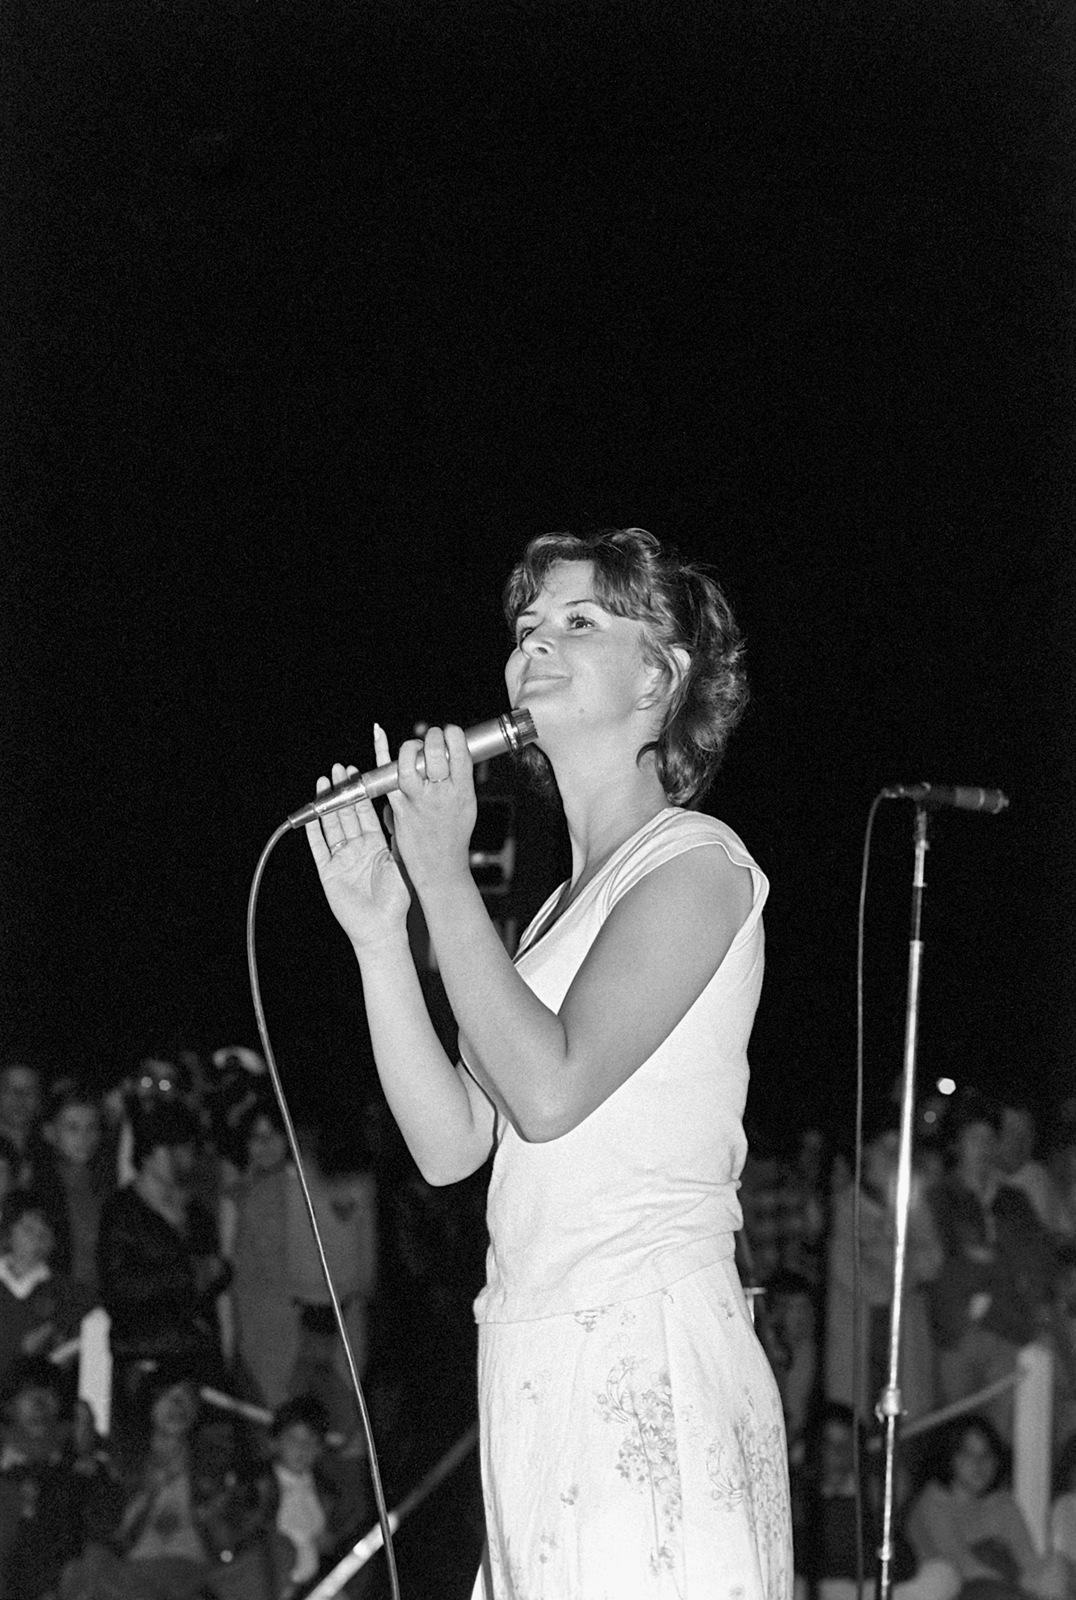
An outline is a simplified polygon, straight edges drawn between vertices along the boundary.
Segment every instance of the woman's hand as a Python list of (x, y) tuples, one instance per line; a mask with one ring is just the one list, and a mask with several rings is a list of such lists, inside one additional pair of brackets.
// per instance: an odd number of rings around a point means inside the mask
[[(394, 820), (395, 840), (411, 881), (420, 893), (436, 884), (471, 878), (468, 849), (477, 814), (472, 761), (462, 729), (452, 725), (445, 728), (430, 727), (422, 740), (406, 740), (398, 754), (399, 788), (388, 796)], [(384, 732), (375, 727), (375, 753), (379, 766), (391, 760)], [(416, 763), (420, 750), (424, 756), (425, 774), (419, 772)]]
[[(410, 898), (397, 865), (390, 852), (373, 804), (368, 800), (330, 813), (306, 826), (306, 833), (328, 903), (358, 952), (404, 931)], [(319, 794), (357, 775), (358, 768), (334, 764), (331, 779), (320, 776), (316, 787)], [(383, 733), (376, 729), (375, 750), (379, 744), (387, 749)]]

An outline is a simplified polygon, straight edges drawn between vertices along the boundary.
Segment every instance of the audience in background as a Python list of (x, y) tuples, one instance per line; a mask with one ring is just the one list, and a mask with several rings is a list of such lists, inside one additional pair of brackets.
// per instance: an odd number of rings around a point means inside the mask
[(193, 1198), (190, 1186), (196, 1155), (197, 1128), (189, 1111), (179, 1104), (165, 1104), (142, 1113), (135, 1126), (132, 1156), (135, 1175), (131, 1184), (109, 1196), (102, 1211), (98, 1241), (98, 1272), (103, 1302), (112, 1320), (110, 1338), (115, 1369), (113, 1392), (119, 1409), (131, 1404), (143, 1375), (159, 1361), (183, 1362), (190, 1376), (220, 1383), (224, 1375), (215, 1305), (215, 1297), (228, 1280), (228, 1269), (218, 1252), (216, 1219)]
[(1047, 1226), (1052, 1233), (1060, 1239), (1076, 1244), (1076, 1126), (1066, 1120), (1061, 1120), (1052, 1128), (1046, 1151), (1047, 1191)]
[[(377, 1240), (375, 1183), (371, 1172), (353, 1170), (349, 1163), (329, 1160), (323, 1155), (324, 1136), (318, 1126), (306, 1121), (296, 1131), (310, 1198), (359, 1377), (365, 1370), (368, 1345), (368, 1312), (376, 1280)], [(286, 1198), (286, 1250), (291, 1291), (300, 1313), (299, 1346), (288, 1384), (289, 1393), (311, 1392), (321, 1398), (332, 1427), (342, 1434), (353, 1435), (358, 1424), (348, 1367), (297, 1174), (288, 1167)]]
[(94, 1466), (68, 1416), (71, 1405), (70, 1385), (56, 1365), (41, 1356), (22, 1359), (11, 1368), (2, 1387), (3, 1431), (0, 1446), (0, 1592), (10, 1600), (34, 1600), (54, 1592), (67, 1563), (80, 1556), (85, 1536), (85, 1503), (93, 1484)]
[[(359, 1533), (373, 1516), (364, 1450), (339, 1337), (280, 1115), (253, 1051), (217, 1051), (212, 1066), (147, 1057), (114, 1098), (111, 1126), (93, 1095), (64, 1079), (41, 1120), (43, 1081), (36, 1068), (12, 1061), (0, 1074), (0, 1372), (5, 1421), (0, 1443), (0, 1595), (21, 1600), (289, 1600), (312, 1582), (331, 1543)], [(911, 1419), (1010, 1374), (1020, 1344), (1049, 1336), (1057, 1357), (1054, 1414), (1057, 1479), (1052, 1521), (1054, 1560), (1037, 1559), (1004, 1481), (1005, 1444), (986, 1418), (963, 1419), (945, 1439), (938, 1468), (924, 1487), (918, 1477), (936, 1432), (902, 1448), (896, 1494), (911, 1544), (897, 1540), (896, 1600), (965, 1600), (1076, 1599), (1076, 1123), (1055, 1119), (1045, 1162), (1038, 1162), (1031, 1108), (1009, 1103), (1001, 1116), (974, 1095), (955, 1107), (936, 1095), (917, 1124), (905, 1267), (901, 1397)], [(796, 1514), (797, 1567), (824, 1600), (844, 1600), (855, 1577), (853, 1403), (863, 1422), (864, 1569), (874, 1572), (878, 1525), (878, 1428), (871, 1412), (887, 1380), (898, 1134), (885, 1114), (866, 1136), (859, 1201), (860, 1363), (852, 1352), (854, 1187), (816, 1129), (784, 1143), (756, 1135), (744, 1176), (741, 1257), (764, 1288), (758, 1323), (784, 1402)], [(406, 1163), (385, 1192), (386, 1233), (377, 1230), (378, 1189), (368, 1163), (326, 1159), (323, 1128), (301, 1127), (303, 1164), (360, 1373), (376, 1330), (377, 1403), (412, 1482), (410, 1446), (429, 1378), (411, 1385), (411, 1367), (439, 1372), (439, 1399), (465, 1414), (473, 1388), (473, 1328), (469, 1315), (484, 1248), (482, 1177), (450, 1190), (430, 1190)], [(74, 1410), (70, 1376), (44, 1358), (98, 1296), (112, 1315), (116, 1425), (112, 1440), (97, 1439), (85, 1407)], [(208, 1381), (264, 1404), (275, 1416), (259, 1447), (242, 1428), (201, 1416), (198, 1385)], [(985, 1408), (1007, 1433), (1013, 1401), (1006, 1393)], [(222, 1351), (217, 1310), (228, 1275), (229, 1342)], [(940, 1172), (938, 1129), (944, 1126), (951, 1160)]]
[[(864, 1140), (858, 1203), (858, 1262), (856, 1252), (856, 1188), (848, 1187), (834, 1199), (829, 1234), (826, 1289), (825, 1387), (826, 1397), (870, 1413), (888, 1382), (890, 1326), (892, 1303), (899, 1128), (888, 1115)], [(910, 1419), (931, 1411), (935, 1399), (934, 1351), (926, 1289), (942, 1270), (942, 1248), (919, 1174), (913, 1173), (906, 1239), (900, 1380), (903, 1408)], [(859, 1284), (858, 1362), (852, 1338), (856, 1330), (854, 1285)]]
[(338, 1522), (339, 1495), (321, 1466), (329, 1423), (323, 1407), (313, 1396), (300, 1396), (288, 1401), (276, 1411), (270, 1431), (272, 1460), (270, 1498), (276, 1531), (288, 1539), (293, 1551), (283, 1592), (285, 1599), (316, 1576), (325, 1552), (332, 1542), (334, 1521)]
[(7, 1140), (17, 1153), (18, 1163), (15, 1180), (19, 1185), (31, 1185), (37, 1180), (39, 1164), (44, 1153), (44, 1143), (41, 1130), (42, 1088), (41, 1075), (35, 1067), (19, 1062), (9, 1062), (0, 1069), (0, 1136)]
[(966, 1600), (1005, 1600), (1005, 1596), (1034, 1595), (1044, 1600), (1066, 1600), (1076, 1592), (1073, 1570), (1063, 1556), (1053, 1553), (1040, 1556), (1006, 1480), (1008, 1455), (1000, 1436), (985, 1417), (964, 1415), (945, 1428), (938, 1443), (936, 1471), (909, 1508), (906, 1523), (907, 1536), (921, 1562), (936, 1557), (950, 1562), (962, 1577)]
[[(1050, 1240), (1023, 1191), (1001, 1181), (997, 1163), (999, 1120), (995, 1109), (982, 1100), (970, 1102), (956, 1121), (953, 1168), (927, 1195), (945, 1259), (930, 1289), (934, 1328), (939, 1349), (938, 1376), (941, 1398), (948, 1404), (1013, 1373), (1018, 1348), (1034, 1339), (1047, 1323), (1053, 1261)], [(1013, 1404), (1010, 1388), (983, 1407), (1003, 1437), (1011, 1439)]]
[(767, 1337), (765, 1341), (781, 1395), (791, 1469), (797, 1469), (804, 1463), (808, 1434), (818, 1401), (818, 1376), (819, 1354), (813, 1286), (809, 1280), (797, 1274), (782, 1271), (769, 1280), (758, 1321), (767, 1320)]
[(69, 1083), (53, 1099), (45, 1128), (47, 1145), (40, 1164), (38, 1186), (47, 1199), (56, 1234), (54, 1268), (95, 1298), (98, 1292), (96, 1252), (101, 1213), (110, 1185), (107, 1158), (103, 1153), (101, 1109), (96, 1099), (85, 1089)]
[(51, 1265), (55, 1236), (49, 1210), (42, 1196), (31, 1190), (12, 1190), (4, 1201), (0, 1222), (0, 1385), (21, 1356), (45, 1354), (76, 1332), (82, 1315), (92, 1303), (92, 1297), (77, 1291), (67, 1279), (53, 1273)]
[(1049, 1228), (1051, 1208), (1050, 1180), (1046, 1166), (1035, 1158), (1036, 1124), (1034, 1115), (1028, 1105), (1007, 1102), (1002, 1105), (997, 1143), (996, 1158), (1001, 1182), (1018, 1189), (1025, 1195), (1042, 1227)]
[(229, 1253), (233, 1274), (230, 1290), (235, 1336), (235, 1350), (243, 1388), (272, 1410), (285, 1400), (299, 1351), (300, 1315), (290, 1273), (287, 1243), (289, 1194), (294, 1183), (284, 1125), (274, 1103), (255, 1103), (245, 1111), (238, 1135), (244, 1170), (225, 1198), (226, 1214), (231, 1211)]

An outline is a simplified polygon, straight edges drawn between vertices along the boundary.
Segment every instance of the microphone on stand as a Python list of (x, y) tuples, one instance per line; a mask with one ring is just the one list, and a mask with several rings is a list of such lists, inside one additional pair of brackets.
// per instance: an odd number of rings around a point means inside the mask
[(907, 785), (895, 785), (884, 788), (881, 792), (883, 799), (911, 799), (919, 806), (929, 809), (938, 809), (948, 807), (995, 815), (1009, 806), (1008, 796), (999, 789), (988, 789), (977, 787), (950, 787), (920, 783)]
[[(331, 812), (364, 799), (372, 799), (399, 788), (398, 762), (391, 762), (327, 790), (288, 817), (288, 825), (297, 829)], [(516, 752), (538, 738), (531, 711), (521, 708), (465, 730), (464, 736), (470, 756), (477, 763), (511, 751)], [(418, 772), (425, 773), (425, 758), (420, 750), (416, 763)]]

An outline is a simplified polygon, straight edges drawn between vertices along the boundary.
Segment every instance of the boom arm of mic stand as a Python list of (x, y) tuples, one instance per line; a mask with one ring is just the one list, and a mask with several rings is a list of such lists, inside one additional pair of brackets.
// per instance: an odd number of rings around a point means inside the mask
[(891, 1600), (892, 1582), (896, 1444), (898, 1424), (903, 1408), (899, 1380), (906, 1253), (911, 1191), (911, 1164), (922, 949), (921, 926), (928, 815), (924, 806), (918, 805), (916, 813), (912, 907), (896, 1197), (892, 1300), (887, 1383), (878, 1401), (877, 1413), (885, 1428), (885, 1462), (882, 1537), (879, 1553), (878, 1600)]

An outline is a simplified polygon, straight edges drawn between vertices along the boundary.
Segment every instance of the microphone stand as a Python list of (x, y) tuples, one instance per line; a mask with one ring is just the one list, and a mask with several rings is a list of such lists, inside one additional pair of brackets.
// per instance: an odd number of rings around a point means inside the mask
[(923, 947), (920, 935), (927, 840), (927, 811), (921, 803), (916, 810), (914, 867), (898, 1164), (895, 1204), (895, 1226), (892, 1303), (887, 1380), (875, 1410), (885, 1429), (885, 1461), (882, 1534), (879, 1556), (878, 1600), (891, 1600), (892, 1588), (894, 1488), (898, 1423), (903, 1410), (899, 1380), (904, 1278), (911, 1190), (912, 1144), (921, 964)]

